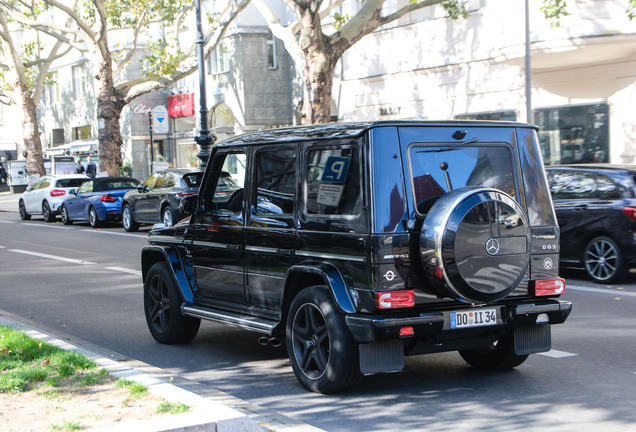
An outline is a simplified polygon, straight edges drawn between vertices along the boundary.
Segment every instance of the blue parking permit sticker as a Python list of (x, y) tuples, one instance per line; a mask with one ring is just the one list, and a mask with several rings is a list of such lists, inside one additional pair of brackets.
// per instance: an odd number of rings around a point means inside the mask
[(344, 183), (346, 179), (347, 174), (349, 165), (349, 158), (330, 156), (327, 160), (321, 179), (321, 182)]

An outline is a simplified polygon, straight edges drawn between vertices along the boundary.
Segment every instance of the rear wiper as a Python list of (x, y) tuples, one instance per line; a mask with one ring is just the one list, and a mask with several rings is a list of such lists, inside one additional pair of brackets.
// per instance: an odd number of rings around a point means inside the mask
[(478, 142), (478, 138), (474, 138), (467, 141), (454, 144), (452, 146), (443, 148), (438, 148), (423, 150), (418, 150), (416, 153), (445, 152), (454, 150), (458, 148), (467, 144), (470, 144)]

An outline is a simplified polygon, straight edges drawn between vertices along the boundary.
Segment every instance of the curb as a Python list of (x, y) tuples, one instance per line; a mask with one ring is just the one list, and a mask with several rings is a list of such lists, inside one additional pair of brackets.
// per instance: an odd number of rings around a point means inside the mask
[(171, 383), (166, 380), (142, 371), (136, 368), (108, 358), (92, 349), (81, 346), (61, 339), (25, 323), (9, 317), (8, 313), (0, 311), (0, 325), (8, 326), (23, 331), (30, 337), (43, 340), (62, 349), (82, 353), (96, 362), (100, 367), (105, 369), (113, 376), (138, 382), (146, 386), (149, 392), (170, 402), (181, 402), (191, 407), (191, 412), (147, 420), (134, 421), (125, 424), (89, 429), (93, 432), (125, 432), (133, 430), (137, 432), (253, 432), (293, 430), (287, 427), (273, 428), (265, 421), (261, 423), (262, 427), (253, 419), (246, 414), (215, 401), (204, 397)]

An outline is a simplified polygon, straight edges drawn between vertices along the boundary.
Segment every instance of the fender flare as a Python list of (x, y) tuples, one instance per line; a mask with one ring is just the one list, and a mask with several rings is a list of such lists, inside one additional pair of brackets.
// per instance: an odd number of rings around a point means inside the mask
[(141, 257), (142, 265), (142, 280), (145, 284), (146, 276), (149, 270), (155, 263), (163, 261), (167, 263), (174, 280), (178, 287), (185, 302), (193, 303), (194, 299), (194, 278), (182, 261), (176, 248), (169, 246), (147, 246), (142, 249)]
[(323, 279), (325, 284), (329, 289), (338, 308), (345, 313), (356, 313), (357, 311), (355, 300), (350, 292), (342, 274), (336, 267), (328, 263), (322, 263), (312, 262), (310, 263), (304, 263), (292, 266), (287, 273), (284, 293), (285, 297), (290, 290), (290, 282), (294, 274), (303, 273), (310, 273), (318, 276)]

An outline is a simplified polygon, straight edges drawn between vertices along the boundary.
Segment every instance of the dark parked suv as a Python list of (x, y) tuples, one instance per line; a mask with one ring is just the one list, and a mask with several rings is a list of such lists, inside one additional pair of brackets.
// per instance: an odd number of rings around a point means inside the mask
[(139, 230), (140, 224), (149, 224), (162, 223), (166, 226), (171, 226), (183, 217), (179, 209), (180, 200), (186, 196), (194, 195), (198, 192), (203, 174), (200, 170), (182, 168), (184, 169), (168, 169), (155, 172), (134, 190), (129, 191), (122, 199), (122, 220), (125, 230), (130, 232)]
[(561, 232), (561, 252), (560, 257), (562, 266), (583, 267), (589, 278), (599, 283), (617, 283), (624, 279), (629, 270), (636, 262), (636, 166), (597, 164), (573, 165), (547, 167), (547, 172), (557, 217)]
[[(160, 343), (183, 343), (195, 337), (203, 318), (262, 332), (261, 344), (285, 342), (293, 371), (302, 385), (313, 391), (328, 393), (351, 389), (363, 375), (402, 370), (405, 356), (455, 350), (472, 366), (492, 370), (518, 367), (530, 354), (551, 349), (551, 325), (565, 322), (571, 310), (571, 302), (557, 299), (565, 290), (565, 281), (558, 277), (559, 234), (534, 127), (513, 123), (413, 121), (321, 125), (265, 131), (232, 138), (214, 147), (198, 196), (184, 198), (182, 209), (192, 217), (172, 227), (152, 229), (142, 255), (145, 315), (150, 332)], [(225, 171), (240, 188), (230, 195), (217, 195)]]

